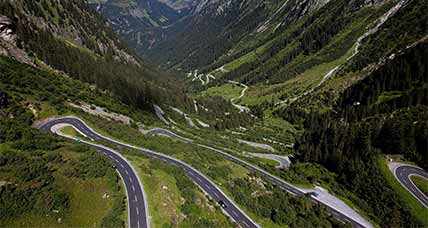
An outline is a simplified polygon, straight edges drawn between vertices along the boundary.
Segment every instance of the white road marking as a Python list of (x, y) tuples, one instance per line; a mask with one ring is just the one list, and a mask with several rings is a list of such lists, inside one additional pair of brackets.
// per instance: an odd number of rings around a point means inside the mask
[(250, 227), (248, 223), (244, 220), (244, 221), (241, 222), (245, 225), (245, 226)]
[(136, 195), (134, 196), (135, 202), (138, 202), (137, 196)]
[(135, 192), (135, 188), (133, 184), (132, 183), (131, 187), (134, 192)]
[(213, 193), (215, 197), (220, 198), (220, 196), (218, 195), (216, 191), (213, 192)]
[(136, 207), (136, 212), (138, 216), (139, 214), (139, 209), (140, 208)]

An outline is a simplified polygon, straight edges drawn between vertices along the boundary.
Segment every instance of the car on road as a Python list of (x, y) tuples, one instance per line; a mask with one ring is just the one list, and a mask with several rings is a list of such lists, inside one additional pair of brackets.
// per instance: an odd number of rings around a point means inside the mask
[(220, 200), (219, 202), (218, 202), (221, 207), (223, 208), (227, 208), (227, 206), (224, 202)]
[(305, 193), (304, 195), (308, 197), (314, 196), (312, 197), (318, 197), (319, 195), (319, 193), (317, 192), (312, 191), (312, 192)]

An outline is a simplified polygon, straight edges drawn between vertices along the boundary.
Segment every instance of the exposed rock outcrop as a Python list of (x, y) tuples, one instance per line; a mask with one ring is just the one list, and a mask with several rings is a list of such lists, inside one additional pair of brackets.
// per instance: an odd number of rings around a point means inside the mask
[(28, 56), (26, 52), (19, 48), (18, 49), (17, 42), (17, 36), (15, 32), (15, 27), (13, 21), (9, 18), (5, 16), (1, 15), (0, 16), (0, 55), (2, 55), (15, 58), (16, 59), (21, 62), (34, 66), (34, 64), (30, 57)]
[(16, 39), (16, 37), (13, 32), (12, 25), (12, 19), (11, 21), (8, 17), (0, 15), (0, 38), (8, 42), (14, 42)]

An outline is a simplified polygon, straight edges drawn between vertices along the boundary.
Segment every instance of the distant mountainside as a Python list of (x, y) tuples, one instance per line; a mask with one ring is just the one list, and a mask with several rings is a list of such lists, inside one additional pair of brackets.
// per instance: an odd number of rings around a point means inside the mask
[(179, 11), (181, 10), (185, 10), (193, 8), (200, 0), (159, 0), (157, 1), (162, 2), (166, 4), (172, 8)]
[[(392, 15), (384, 16), (386, 12), (393, 9), (400, 1), (374, 1), (358, 0), (350, 1), (338, 0), (322, 1), (318, 0), (254, 1), (249, 0), (236, 3), (225, 1), (203, 1), (195, 9), (192, 15), (167, 29), (166, 38), (144, 54), (151, 60), (169, 69), (181, 70), (185, 73), (198, 70), (199, 74), (211, 75), (217, 80), (210, 80), (215, 84), (233, 80), (251, 84), (265, 83), (272, 84), (283, 83), (316, 66), (339, 60), (347, 62), (347, 58), (352, 65), (357, 60), (356, 68), (362, 69), (368, 64), (376, 62), (420, 39), (427, 33), (423, 30), (424, 18), (412, 18), (412, 22), (399, 21), (409, 26), (403, 26), (403, 30), (395, 31), (398, 37), (404, 36), (401, 40), (391, 35), (379, 42), (382, 49), (369, 49), (366, 41), (370, 34), (383, 25), (383, 21), (388, 19)], [(417, 0), (412, 1), (401, 1), (400, 5), (404, 8), (409, 5), (420, 4)], [(365, 57), (358, 51), (354, 52), (356, 48), (364, 51)], [(393, 46), (388, 45), (395, 42)]]
[(209, 65), (222, 56), (228, 53), (233, 46), (246, 37), (250, 38), (256, 33), (260, 32), (276, 20), (282, 18), (289, 21), (294, 21), (303, 16), (307, 15), (321, 7), (329, 1), (323, 0), (281, 1), (257, 1), (253, 0), (237, 1), (230, 1), (222, 0), (218, 1), (201, 1), (194, 9), (189, 17), (165, 31), (167, 37), (146, 53), (154, 61), (168, 68), (194, 69)]
[[(165, 26), (150, 27), (135, 25), (130, 29), (123, 30), (116, 28), (122, 35), (137, 51), (141, 55), (167, 69), (181, 70), (186, 73), (195, 70), (222, 78), (238, 80), (254, 83), (267, 80), (272, 83), (282, 82), (302, 72), (310, 67), (333, 59), (344, 54), (371, 25), (378, 18), (398, 1), (372, 0), (355, 0), (351, 1), (335, 0), (290, 0), (286, 1), (270, 0), (261, 1), (249, 0), (238, 1), (216, 0), (202, 0), (197, 2), (192, 2), (192, 7), (177, 20)], [(111, 10), (105, 9), (102, 13), (112, 20), (119, 15)], [(219, 75), (217, 70), (224, 66), (228, 73), (223, 72)], [(141, 9), (146, 8), (140, 3)]]
[(128, 43), (132, 47), (138, 50), (143, 50), (151, 48), (162, 37), (161, 28), (169, 26), (188, 14), (192, 6), (192, 1), (170, 1), (148, 0), (135, 0), (131, 1), (113, 0), (102, 1), (92, 0), (88, 2), (90, 6), (105, 16), (116, 32), (122, 36)]
[(134, 0), (130, 1), (116, 0), (91, 0), (87, 2), (92, 8), (104, 15), (117, 33), (121, 35), (128, 44), (138, 52), (143, 55), (149, 49), (153, 48), (155, 45), (166, 37), (165, 30), (190, 14), (197, 5), (199, 0)]
[[(146, 107), (151, 108), (151, 103), (158, 98), (165, 97), (157, 94), (160, 89), (170, 85), (166, 82), (169, 77), (146, 64), (120, 40), (102, 16), (88, 6), (86, 1), (80, 0), (70, 1), (66, 0), (52, 1), (44, 0), (38, 1), (24, 0), (12, 1), (0, 1), (0, 52), (8, 56), (14, 57), (22, 62), (42, 68), (48, 68), (66, 73), (72, 77), (97, 86), (101, 89), (106, 89), (122, 99), (123, 101), (141, 108)], [(176, 91), (175, 87), (168, 87), (170, 92)], [(175, 99), (181, 96), (170, 96)]]

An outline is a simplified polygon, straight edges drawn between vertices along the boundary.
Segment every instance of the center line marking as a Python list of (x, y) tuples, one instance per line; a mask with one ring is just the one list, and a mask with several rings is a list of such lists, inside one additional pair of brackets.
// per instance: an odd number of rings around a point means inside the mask
[(218, 194), (216, 194), (218, 193), (214, 191), (213, 194), (216, 196), (214, 197), (220, 198)]
[(249, 227), (249, 226), (245, 220), (242, 221), (242, 222), (245, 226)]

